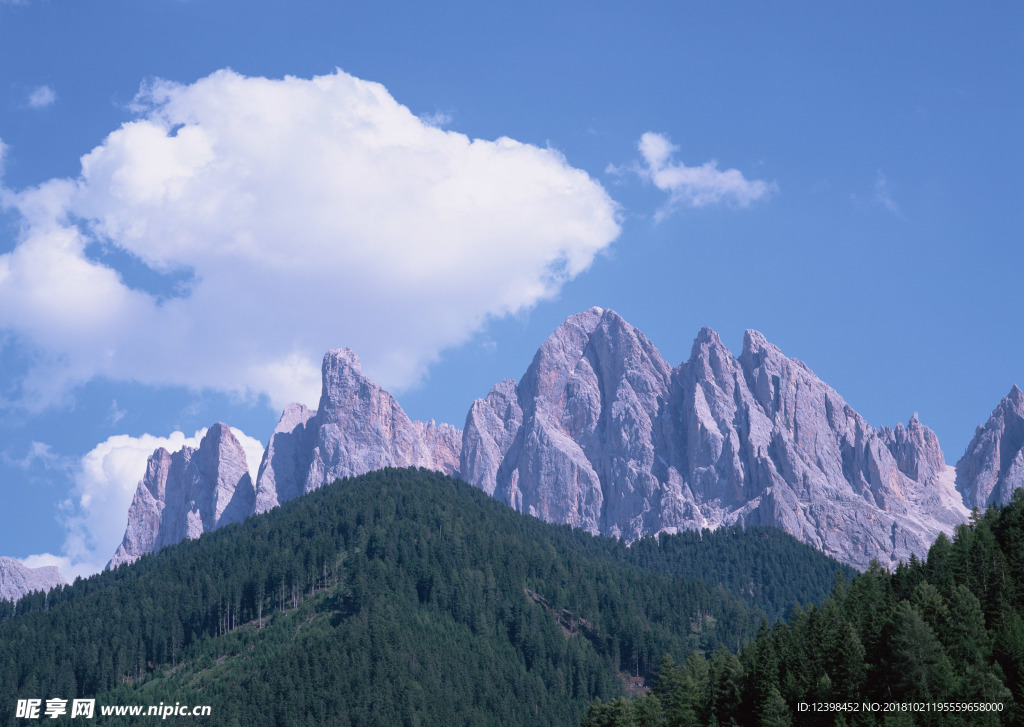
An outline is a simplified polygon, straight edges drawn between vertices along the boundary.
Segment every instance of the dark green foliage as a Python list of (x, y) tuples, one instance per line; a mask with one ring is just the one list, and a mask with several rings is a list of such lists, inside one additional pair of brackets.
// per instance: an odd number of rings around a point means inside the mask
[[(646, 539), (632, 547), (515, 513), (467, 484), (424, 470), (387, 470), (333, 484), (267, 513), (42, 596), (28, 596), (17, 603), (17, 615), (0, 612), (0, 681), (12, 705), (16, 698), (97, 697), (97, 704), (211, 704), (217, 723), (247, 725), (576, 724), (594, 697), (626, 705), (635, 724), (658, 725), (664, 710), (655, 696), (639, 705), (618, 701), (628, 676), (648, 677), (666, 652), (682, 661), (682, 682), (717, 695), (716, 714), (732, 715), (744, 672), (732, 650), (752, 636), (767, 611), (774, 615), (825, 592), (841, 566), (787, 537), (761, 529)], [(698, 655), (718, 650), (709, 668)], [(15, 724), (13, 709), (4, 713), (3, 724)], [(695, 709), (692, 700), (671, 709)]]
[[(745, 645), (738, 659), (720, 649), (703, 667), (709, 680), (685, 684), (673, 660), (664, 660), (654, 686), (666, 725), (724, 725), (733, 720), (742, 725), (1024, 725), (1024, 493), (1021, 489), (1007, 506), (990, 508), (984, 515), (975, 514), (970, 525), (960, 526), (953, 540), (941, 535), (923, 563), (914, 558), (890, 574), (875, 564), (848, 585), (840, 579), (822, 605), (795, 609), (787, 622), (761, 627), (755, 639)], [(862, 706), (874, 703), (1001, 705), (1001, 711), (864, 711)], [(849, 712), (796, 710), (799, 703), (850, 704)], [(620, 705), (619, 712), (628, 716), (636, 711)], [(628, 724), (606, 719), (604, 725)]]

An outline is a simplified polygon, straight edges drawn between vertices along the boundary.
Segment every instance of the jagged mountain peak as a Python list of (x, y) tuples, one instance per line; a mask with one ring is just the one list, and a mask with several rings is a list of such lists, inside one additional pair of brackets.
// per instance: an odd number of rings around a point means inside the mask
[(718, 333), (710, 327), (705, 326), (700, 329), (692, 344), (689, 361), (707, 355), (709, 351), (720, 351), (727, 352), (731, 358), (732, 356), (722, 341)]
[(757, 353), (769, 349), (780, 355), (781, 351), (773, 344), (769, 343), (766, 338), (761, 332), (754, 329), (747, 329), (744, 331), (742, 352)]
[(256, 497), (244, 449), (227, 425), (217, 422), (209, 428), (196, 448), (186, 446), (172, 454), (160, 447), (149, 457), (143, 479), (139, 482), (128, 513), (128, 522), (122, 542), (108, 565), (112, 568), (124, 563), (132, 562), (142, 555), (232, 522), (239, 522), (253, 512)]
[(357, 374), (362, 374), (362, 367), (361, 362), (357, 354), (351, 349), (347, 347), (328, 350), (324, 356), (322, 366), (323, 371), (338, 369), (339, 370), (351, 370)]
[(1024, 487), (1024, 394), (1015, 384), (993, 410), (985, 424), (978, 427), (964, 454), (956, 465), (956, 485), (968, 507), (983, 509), (992, 504), (1006, 504), (1015, 490)]
[(688, 360), (672, 370), (645, 336), (614, 312), (592, 310), (569, 317), (543, 345), (517, 388), (497, 387), (471, 408), (464, 435), (462, 476), (512, 506), (542, 518), (632, 540), (646, 533), (736, 523), (776, 525), (846, 562), (864, 568), (873, 557), (889, 566), (913, 552), (922, 556), (939, 530), (949, 530), (967, 517), (949, 479), (932, 476), (944, 464), (932, 433), (913, 421), (902, 432), (903, 468), (883, 439), (804, 363), (787, 357), (758, 331), (746, 331), (741, 356), (734, 357), (711, 328), (700, 329)]
[(322, 363), (322, 391), (319, 409), (313, 410), (299, 403), (286, 406), (263, 454), (255, 486), (249, 474), (244, 451), (229, 427), (219, 422), (210, 427), (197, 448), (187, 447), (173, 453), (158, 448), (149, 458), (146, 471), (133, 500), (123, 541), (110, 563), (111, 567), (137, 559), (140, 555), (267, 510), (333, 480), (391, 466), (419, 466), (457, 475), (463, 432), (445, 423), (411, 421), (390, 393), (363, 374), (358, 356), (349, 348), (327, 351)]
[(893, 429), (883, 425), (879, 431), (879, 435), (895, 459), (899, 470), (912, 479), (927, 482), (944, 473), (947, 467), (937, 436), (930, 428), (920, 422), (918, 413), (914, 412), (905, 427), (900, 421)]
[(330, 398), (349, 395), (353, 391), (361, 387), (367, 390), (383, 390), (368, 378), (363, 375), (361, 361), (355, 352), (348, 348), (331, 349), (325, 353), (322, 363), (322, 379), (323, 385), (319, 409), (331, 408), (337, 403)]
[(737, 369), (735, 358), (722, 341), (718, 333), (709, 327), (702, 327), (693, 341), (689, 357), (680, 367), (687, 367), (695, 379), (702, 379), (706, 381), (717, 380), (721, 383), (722, 377), (728, 377)]
[[(566, 319), (541, 345), (531, 364), (517, 386), (521, 406), (528, 416), (534, 412), (535, 406), (564, 401), (566, 397), (574, 398), (573, 392), (613, 383), (624, 378), (635, 388), (650, 393), (650, 387), (644, 380), (652, 374), (662, 386), (667, 385), (671, 369), (645, 335), (614, 311), (595, 307)], [(593, 408), (598, 403), (591, 401), (586, 407)]]

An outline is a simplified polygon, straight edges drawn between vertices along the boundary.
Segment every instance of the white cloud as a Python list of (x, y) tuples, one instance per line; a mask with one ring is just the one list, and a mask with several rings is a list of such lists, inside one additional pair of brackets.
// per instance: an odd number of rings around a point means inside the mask
[[(62, 554), (40, 554), (21, 559), (28, 566), (58, 565), (66, 579), (73, 580), (77, 575), (86, 576), (102, 570), (122, 540), (127, 522), (127, 513), (138, 484), (144, 475), (148, 458), (158, 447), (174, 452), (185, 446), (197, 447), (206, 432), (205, 428), (188, 437), (178, 430), (166, 438), (147, 434), (137, 437), (122, 435), (112, 436), (92, 449), (75, 466), (73, 476), (74, 483), (70, 498), (62, 503), (59, 518), (67, 531)], [(264, 449), (262, 443), (233, 428), (233, 433), (245, 451), (249, 469), (254, 481)]]
[(35, 89), (29, 94), (28, 101), (29, 106), (36, 109), (49, 107), (55, 103), (56, 99), (56, 93), (49, 85), (44, 85)]
[[(746, 179), (737, 169), (719, 170), (715, 160), (693, 167), (688, 167), (682, 162), (675, 163), (672, 156), (678, 149), (666, 136), (652, 132), (643, 133), (637, 147), (643, 158), (643, 164), (634, 164), (630, 169), (650, 181), (659, 189), (669, 194), (669, 201), (656, 215), (656, 219), (663, 219), (679, 206), (700, 207), (713, 204), (729, 203), (745, 207), (777, 191), (777, 185), (773, 182)], [(621, 172), (618, 168), (611, 166), (609, 172)]]
[(877, 174), (874, 189), (873, 201), (895, 215), (899, 216), (901, 212), (899, 207), (892, 196), (888, 181), (883, 172), (880, 169)]
[[(0, 193), (22, 215), (22, 234), (15, 250), (0, 256), (0, 327), (30, 348), (37, 365), (21, 384), (25, 403), (53, 404), (77, 384), (95, 377), (268, 395), (277, 407), (291, 400), (317, 404), (320, 356), (329, 348), (349, 345), (361, 355), (368, 373), (385, 385), (400, 388), (414, 384), (444, 348), (462, 343), (491, 317), (516, 313), (556, 294), (564, 282), (582, 272), (619, 234), (616, 205), (599, 184), (554, 151), (503, 138), (488, 142), (431, 126), (394, 100), (383, 86), (339, 72), (309, 80), (246, 78), (225, 69), (188, 86), (159, 81), (144, 86), (133, 107), (137, 115), (84, 157), (78, 179), (55, 179), (31, 189)], [(126, 282), (128, 276), (92, 253), (99, 244), (161, 273), (191, 273), (188, 289), (174, 295)]]
[(115, 398), (111, 404), (110, 410), (108, 416), (108, 421), (112, 424), (116, 424), (122, 420), (127, 414), (127, 410), (120, 408)]
[(47, 470), (67, 470), (70, 466), (70, 461), (66, 458), (54, 453), (51, 446), (45, 443), (32, 440), (27, 453), (24, 457), (13, 457), (6, 451), (0, 457), (5, 462), (18, 468), (27, 470), (37, 465)]

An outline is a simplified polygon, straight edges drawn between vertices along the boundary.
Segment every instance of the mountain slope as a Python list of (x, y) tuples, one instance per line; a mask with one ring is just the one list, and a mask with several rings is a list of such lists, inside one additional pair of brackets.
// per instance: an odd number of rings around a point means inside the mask
[(848, 584), (839, 584), (822, 605), (796, 611), (787, 622), (763, 627), (737, 656), (719, 650), (709, 659), (693, 654), (685, 663), (663, 659), (652, 696), (633, 701), (619, 700), (592, 704), (583, 726), (637, 725), (641, 713), (649, 724), (795, 724), (826, 727), (839, 724), (872, 725), (1018, 725), (1024, 723), (1024, 561), (1020, 545), (1024, 542), (1024, 493), (1016, 493), (1006, 506), (993, 506), (969, 525), (959, 525), (953, 540), (940, 535), (925, 561), (912, 560), (891, 573), (875, 566)]
[[(424, 470), (384, 470), (322, 488), (260, 516), (175, 545), (52, 593), (45, 608), (41, 599), (22, 599), (16, 616), (0, 624), (0, 676), (12, 697), (101, 695), (99, 703), (210, 703), (224, 721), (237, 716), (242, 724), (301, 723), (288, 715), (345, 714), (352, 724), (439, 723), (464, 714), (506, 724), (566, 723), (578, 719), (590, 698), (623, 693), (620, 671), (647, 674), (666, 650), (683, 659), (694, 648), (708, 650), (723, 642), (734, 648), (753, 632), (764, 613), (750, 604), (760, 598), (775, 614), (823, 595), (842, 567), (785, 535), (732, 531), (643, 542), (643, 551), (520, 515), (464, 483)], [(709, 584), (679, 577), (693, 572), (698, 567)]]

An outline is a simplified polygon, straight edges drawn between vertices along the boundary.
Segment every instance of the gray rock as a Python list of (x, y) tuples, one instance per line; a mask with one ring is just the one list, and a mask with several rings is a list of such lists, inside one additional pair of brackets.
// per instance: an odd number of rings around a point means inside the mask
[(906, 428), (899, 422), (894, 430), (884, 426), (880, 430), (880, 435), (895, 459), (899, 470), (914, 480), (927, 480), (944, 472), (946, 465), (937, 437), (933, 431), (919, 422), (916, 411), (912, 416)]
[(391, 466), (420, 466), (454, 475), (458, 472), (462, 431), (450, 425), (410, 420), (390, 393), (362, 374), (359, 358), (350, 349), (336, 349), (326, 353), (322, 365), (322, 394), (318, 409), (311, 410), (299, 404), (290, 404), (285, 410), (271, 438), (259, 470), (256, 488), (256, 512), (264, 512), (336, 478), (356, 475)]
[(127, 528), (122, 542), (108, 565), (108, 569), (132, 562), (142, 555), (188, 538), (193, 538), (229, 523), (239, 522), (252, 513), (255, 505), (255, 493), (243, 448), (225, 424), (217, 423), (209, 429), (197, 448), (186, 447), (172, 454), (161, 448), (156, 450), (147, 462), (147, 470), (137, 489), (129, 510)]
[(496, 486), (497, 470), (522, 424), (523, 414), (518, 402), (515, 383), (512, 379), (506, 379), (494, 385), (485, 399), (476, 400), (469, 411), (463, 432), (459, 472), (475, 472), (475, 483), (489, 495), (493, 495)]
[(257, 478), (255, 513), (262, 513), (276, 507), (282, 502), (292, 499), (304, 493), (313, 449), (316, 439), (316, 429), (313, 423), (317, 413), (303, 405), (294, 403), (287, 405), (269, 441), (261, 462)]
[[(305, 473), (303, 491), (308, 492), (337, 478), (353, 476), (391, 466), (399, 467), (418, 466), (455, 475), (460, 456), (462, 432), (447, 424), (412, 422), (390, 394), (363, 374), (358, 357), (349, 349), (336, 349), (325, 354), (322, 367), (323, 387), (318, 411), (306, 424), (312, 444)], [(300, 458), (295, 461), (300, 466), (305, 462)]]
[(1024, 486), (1024, 394), (1015, 384), (1008, 395), (1004, 397), (993, 411), (985, 425), (978, 427), (965, 453), (956, 465), (956, 485), (968, 507), (984, 509), (990, 505), (1008, 503), (1014, 491)]
[(173, 454), (159, 448), (148, 460), (146, 474), (140, 482), (131, 505), (124, 540), (107, 567), (131, 562), (146, 553), (271, 509), (338, 477), (354, 476), (385, 467), (420, 466), (453, 475), (458, 474), (463, 432), (449, 424), (411, 421), (391, 395), (362, 374), (359, 358), (347, 348), (327, 352), (322, 365), (323, 387), (319, 408), (313, 411), (300, 404), (287, 405), (264, 452), (254, 487), (249, 474), (243, 449), (225, 425), (218, 424), (211, 428), (197, 449), (186, 447)]
[(459, 471), (462, 441), (462, 430), (447, 423), (437, 423), (433, 420), (426, 422), (413, 420), (412, 424), (430, 455), (430, 461), (427, 467), (452, 476), (457, 476)]
[(688, 360), (672, 370), (645, 336), (613, 312), (596, 308), (570, 318), (544, 343), (517, 387), (504, 381), (472, 406), (465, 425), (461, 476), (514, 508), (547, 520), (630, 540), (651, 533), (743, 523), (775, 525), (845, 562), (864, 569), (874, 557), (888, 567), (912, 554), (923, 555), (940, 530), (948, 532), (967, 517), (934, 434), (913, 417), (908, 426), (876, 432), (802, 362), (786, 357), (757, 331), (747, 331), (741, 356), (735, 358), (711, 329), (700, 330)]
[(29, 568), (17, 560), (6, 557), (0, 557), (0, 600), (16, 601), (23, 596), (35, 591), (48, 591), (54, 587), (66, 585), (66, 581), (56, 566), (46, 566), (35, 568)]

